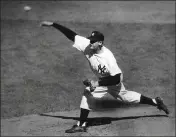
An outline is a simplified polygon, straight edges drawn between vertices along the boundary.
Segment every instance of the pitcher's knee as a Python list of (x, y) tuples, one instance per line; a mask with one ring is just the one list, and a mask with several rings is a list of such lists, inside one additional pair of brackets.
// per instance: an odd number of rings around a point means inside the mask
[(133, 91), (128, 91), (124, 94), (121, 94), (120, 96), (123, 101), (127, 103), (139, 103), (140, 101), (141, 94)]
[(84, 91), (83, 95), (86, 96), (92, 96), (91, 91), (90, 93), (90, 88), (88, 87), (84, 89)]
[(81, 105), (80, 103), (80, 108), (91, 110), (89, 105), (88, 100), (86, 96), (82, 96)]

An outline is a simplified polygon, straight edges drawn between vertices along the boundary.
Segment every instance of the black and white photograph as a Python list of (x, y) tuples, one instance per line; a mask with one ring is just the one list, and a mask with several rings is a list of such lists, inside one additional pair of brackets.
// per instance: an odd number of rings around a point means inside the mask
[(84, 1), (68, 0), (1, 0), (1, 136), (175, 136), (175, 1), (131, 1), (94, 1), (86, 0)]

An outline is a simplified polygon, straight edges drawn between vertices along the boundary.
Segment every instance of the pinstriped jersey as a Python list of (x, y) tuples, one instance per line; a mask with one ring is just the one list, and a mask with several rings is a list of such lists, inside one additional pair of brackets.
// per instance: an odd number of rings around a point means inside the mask
[(99, 78), (101, 78), (109, 76), (113, 76), (117, 74), (122, 73), (122, 72), (118, 65), (114, 56), (111, 51), (104, 46), (102, 47), (101, 52), (101, 53), (96, 54), (91, 52), (93, 51), (90, 48), (90, 40), (84, 37), (77, 35), (75, 37), (75, 41), (73, 45), (73, 47), (82, 52), (86, 57), (89, 63), (90, 67), (95, 75)]

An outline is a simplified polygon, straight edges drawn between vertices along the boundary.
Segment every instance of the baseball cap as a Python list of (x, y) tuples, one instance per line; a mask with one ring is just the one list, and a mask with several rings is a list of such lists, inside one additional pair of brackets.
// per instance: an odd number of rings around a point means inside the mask
[(90, 39), (90, 43), (94, 43), (98, 41), (104, 41), (104, 36), (101, 32), (97, 31), (94, 31), (90, 34), (92, 35), (86, 38)]

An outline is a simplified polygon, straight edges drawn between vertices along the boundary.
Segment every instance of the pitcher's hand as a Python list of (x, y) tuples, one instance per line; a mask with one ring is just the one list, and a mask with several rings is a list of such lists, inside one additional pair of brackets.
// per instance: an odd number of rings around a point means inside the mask
[(96, 89), (95, 88), (99, 86), (98, 81), (90, 80), (91, 79), (87, 79), (83, 81), (83, 84), (88, 87), (90, 87), (90, 91), (92, 92)]
[(52, 26), (53, 24), (53, 22), (49, 21), (44, 21), (40, 23), (40, 26)]

